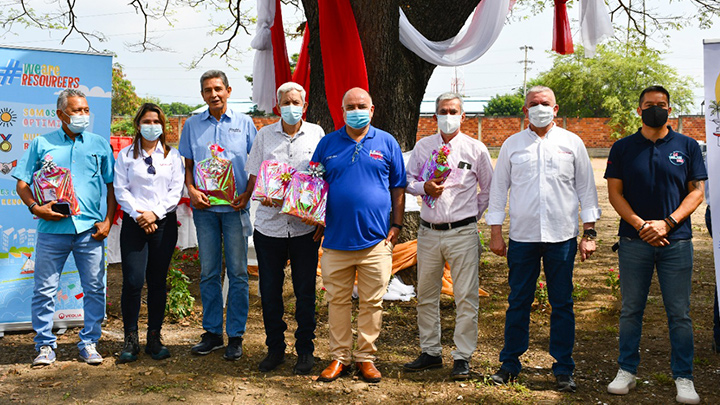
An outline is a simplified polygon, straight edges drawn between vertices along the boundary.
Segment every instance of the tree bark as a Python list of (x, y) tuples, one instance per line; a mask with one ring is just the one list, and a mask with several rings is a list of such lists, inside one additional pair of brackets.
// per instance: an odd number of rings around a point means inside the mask
[[(430, 77), (436, 66), (425, 61), (403, 46), (399, 40), (399, 8), (402, 7), (410, 22), (428, 39), (436, 41), (447, 39), (457, 34), (475, 7), (479, 4), (478, 0), (432, 1), (422, 0), (409, 1), (387, 0), (352, 0), (351, 2), (364, 52), (370, 90), (375, 109), (372, 125), (393, 134), (404, 151), (414, 148), (421, 102)], [(319, 124), (328, 132), (334, 130), (326, 100), (318, 26), (318, 2), (327, 0), (302, 0), (310, 30), (309, 50), (311, 63), (311, 79), (309, 97), (308, 119)]]

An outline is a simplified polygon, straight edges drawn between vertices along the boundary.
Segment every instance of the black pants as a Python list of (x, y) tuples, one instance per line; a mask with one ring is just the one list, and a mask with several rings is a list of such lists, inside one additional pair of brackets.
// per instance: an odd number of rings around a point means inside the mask
[(317, 272), (319, 242), (312, 241), (314, 232), (297, 237), (277, 238), (266, 236), (255, 230), (253, 237), (259, 266), (259, 282), (267, 346), (269, 351), (284, 351), (286, 347), (284, 336), (287, 326), (283, 319), (284, 314), (283, 287), (285, 274), (284, 269), (289, 257), (291, 264), (291, 275), (296, 302), (295, 309), (295, 318), (298, 324), (295, 334), (296, 342), (295, 346), (297, 354), (312, 354), (314, 350), (314, 343), (316, 323), (315, 314), (315, 284)]
[(160, 330), (163, 322), (167, 295), (167, 274), (172, 255), (177, 242), (178, 234), (177, 218), (175, 212), (167, 214), (165, 218), (156, 222), (158, 228), (153, 234), (147, 234), (127, 213), (123, 213), (123, 219), (120, 239), (123, 279), (121, 306), (125, 332), (138, 331), (137, 326), (141, 301), (141, 292), (146, 279), (147, 281), (148, 330)]

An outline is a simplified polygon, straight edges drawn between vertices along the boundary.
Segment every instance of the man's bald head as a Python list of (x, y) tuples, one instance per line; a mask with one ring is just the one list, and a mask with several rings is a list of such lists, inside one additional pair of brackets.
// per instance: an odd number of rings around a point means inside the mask
[[(345, 93), (342, 99), (342, 104), (343, 110), (347, 111), (349, 109), (369, 109), (373, 105), (371, 97), (367, 91), (358, 87), (354, 87), (356, 88), (352, 88)], [(357, 106), (361, 104), (366, 107), (347, 108), (350, 106)]]

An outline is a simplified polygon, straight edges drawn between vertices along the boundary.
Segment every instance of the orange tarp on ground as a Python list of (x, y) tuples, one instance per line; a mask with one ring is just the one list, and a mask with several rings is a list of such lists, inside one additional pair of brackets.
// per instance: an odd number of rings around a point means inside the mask
[[(417, 240), (412, 240), (395, 246), (393, 252), (393, 263), (392, 274), (393, 274), (417, 264)], [(453, 284), (449, 264), (445, 263), (441, 293), (449, 295), (453, 295)], [(248, 273), (255, 276), (259, 275), (257, 266), (248, 266)], [(489, 294), (480, 287), (479, 292), (480, 296), (489, 296)], [(319, 259), (318, 264), (317, 276), (321, 276), (320, 263)], [(322, 247), (319, 253), (319, 258), (322, 256)]]

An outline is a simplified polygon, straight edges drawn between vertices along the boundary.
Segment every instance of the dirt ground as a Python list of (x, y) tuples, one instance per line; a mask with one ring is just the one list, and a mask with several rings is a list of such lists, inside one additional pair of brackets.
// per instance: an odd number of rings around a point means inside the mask
[[(292, 343), (294, 302), (290, 285), (286, 283), (286, 316), (290, 329), (287, 334), (287, 362), (270, 374), (256, 370), (265, 353), (263, 328), (257, 278), (251, 278), (250, 312), (244, 344), (245, 356), (237, 362), (223, 361), (221, 350), (204, 357), (191, 356), (189, 350), (202, 332), (200, 299), (196, 301), (195, 315), (185, 322), (164, 325), (163, 337), (172, 354), (171, 358), (156, 362), (143, 353), (135, 363), (119, 365), (114, 361), (122, 345), (122, 323), (119, 309), (121, 281), (120, 265), (111, 265), (108, 272), (109, 316), (98, 348), (106, 360), (99, 366), (89, 366), (78, 361), (76, 347), (78, 328), (59, 337), (58, 361), (47, 368), (30, 368), (34, 353), (31, 332), (8, 334), (0, 340), (0, 403), (163, 403), (177, 401), (192, 403), (225, 404), (385, 403), (391, 404), (440, 403), (589, 403), (600, 404), (623, 403), (653, 404), (674, 402), (675, 390), (669, 365), (670, 357), (667, 324), (657, 281), (653, 282), (644, 322), (638, 387), (624, 398), (607, 394), (606, 386), (617, 372), (618, 304), (606, 282), (609, 269), (617, 269), (617, 257), (612, 251), (619, 218), (607, 201), (603, 159), (593, 159), (603, 217), (598, 224), (598, 251), (591, 259), (575, 266), (575, 305), (577, 334), (575, 351), (577, 394), (562, 394), (555, 391), (551, 367), (553, 359), (547, 354), (550, 310), (541, 308), (532, 313), (530, 349), (521, 359), (525, 368), (518, 384), (499, 387), (487, 383), (486, 378), (499, 366), (498, 355), (503, 343), (504, 314), (508, 292), (506, 261), (487, 251), (481, 259), (480, 270), (481, 286), (491, 294), (480, 302), (478, 349), (472, 360), (472, 380), (454, 383), (450, 378), (454, 306), (452, 297), (442, 296), (441, 305), (445, 368), (418, 373), (405, 373), (401, 366), (419, 355), (415, 300), (406, 303), (384, 302), (383, 330), (378, 340), (377, 365), (384, 377), (379, 384), (369, 384), (350, 376), (331, 383), (317, 383), (315, 377), (328, 362), (327, 306), (320, 305), (315, 354), (318, 362), (311, 376), (294, 376), (291, 371), (296, 359)], [(695, 252), (691, 314), (695, 330), (695, 386), (704, 404), (720, 403), (720, 394), (716, 389), (720, 371), (720, 357), (711, 352), (714, 277), (710, 238), (704, 226), (704, 203), (693, 216)], [(184, 268), (193, 280), (191, 289), (198, 298), (198, 268)], [(490, 230), (482, 223), (481, 230), (488, 236)], [(141, 325), (141, 343), (144, 344), (144, 330)]]

